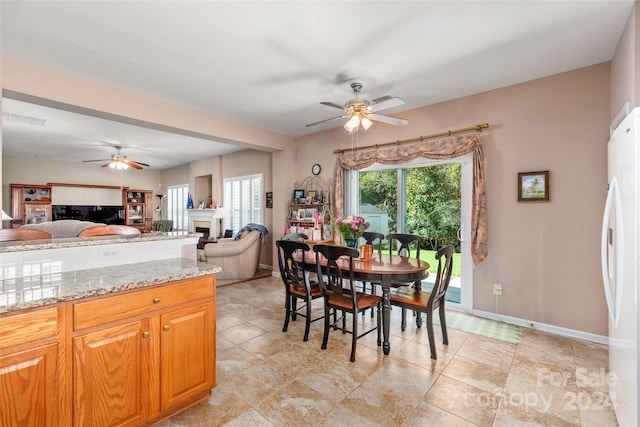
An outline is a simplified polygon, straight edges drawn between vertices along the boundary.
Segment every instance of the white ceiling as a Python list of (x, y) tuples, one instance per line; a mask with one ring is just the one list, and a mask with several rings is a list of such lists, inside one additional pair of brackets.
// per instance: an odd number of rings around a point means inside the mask
[[(361, 96), (368, 99), (389, 95), (405, 98), (406, 104), (383, 112), (401, 117), (403, 111), (610, 60), (634, 4), (633, 0), (537, 0), (467, 1), (288, 1), (0, 1), (2, 54), (60, 70), (295, 137), (344, 124), (340, 121), (308, 129), (304, 125), (341, 114), (339, 110), (319, 104), (323, 100), (341, 104), (353, 96), (348, 83), (359, 81), (365, 85)], [(112, 145), (123, 145), (129, 158), (161, 169), (206, 156), (231, 152), (239, 147), (120, 124), (4, 98), (2, 111), (47, 119), (44, 127), (3, 121), (3, 152), (79, 161), (107, 158), (114, 152)]]

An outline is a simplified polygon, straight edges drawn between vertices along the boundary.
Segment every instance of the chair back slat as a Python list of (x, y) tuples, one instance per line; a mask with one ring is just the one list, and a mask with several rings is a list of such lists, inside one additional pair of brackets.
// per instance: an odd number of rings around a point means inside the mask
[(400, 256), (404, 256), (409, 257), (410, 253), (411, 247), (414, 246), (416, 251), (416, 258), (419, 258), (420, 254), (420, 248), (424, 240), (421, 236), (417, 235), (409, 234), (395, 233), (387, 234), (386, 239), (388, 240), (391, 254), (394, 254), (394, 242), (398, 242), (398, 248), (396, 254)]
[(365, 239), (366, 244), (370, 245), (373, 247), (377, 246), (377, 252), (379, 256), (381, 253), (382, 242), (385, 238), (384, 234), (377, 232), (364, 232), (362, 238)]
[(304, 242), (304, 241), (308, 240), (308, 236), (306, 234), (302, 233), (290, 233), (282, 236), (280, 240), (300, 241)]

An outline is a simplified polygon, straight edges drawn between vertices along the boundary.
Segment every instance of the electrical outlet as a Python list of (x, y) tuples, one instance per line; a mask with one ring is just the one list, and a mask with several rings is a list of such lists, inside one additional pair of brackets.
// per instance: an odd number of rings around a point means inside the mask
[(493, 294), (496, 295), (502, 295), (502, 284), (494, 283), (493, 286)]
[(101, 259), (116, 259), (120, 258), (120, 248), (118, 247), (110, 247), (106, 246), (108, 247), (102, 247), (100, 248), (99, 257)]

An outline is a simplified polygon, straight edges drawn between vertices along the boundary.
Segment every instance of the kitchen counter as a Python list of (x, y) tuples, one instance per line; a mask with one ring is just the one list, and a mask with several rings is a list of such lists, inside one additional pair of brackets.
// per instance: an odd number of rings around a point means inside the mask
[[(83, 298), (156, 285), (178, 280), (198, 277), (220, 272), (222, 268), (209, 264), (201, 263), (185, 258), (172, 258), (167, 259), (63, 272), (54, 272), (41, 267), (39, 273), (23, 277), (8, 278), (0, 281), (0, 313), (3, 313)], [(115, 243), (112, 238), (109, 243)], [(9, 276), (5, 271), (5, 277)]]
[(185, 239), (189, 238), (197, 240), (200, 236), (186, 232), (152, 232), (138, 235), (124, 236), (119, 235), (86, 237), (59, 238), (43, 240), (25, 241), (14, 241), (0, 242), (0, 254), (5, 253), (11, 253), (38, 250), (70, 248), (127, 243), (163, 241)]

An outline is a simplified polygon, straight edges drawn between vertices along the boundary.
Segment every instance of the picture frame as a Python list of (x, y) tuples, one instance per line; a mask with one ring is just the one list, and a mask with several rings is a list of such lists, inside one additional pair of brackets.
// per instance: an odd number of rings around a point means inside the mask
[(309, 191), (307, 195), (307, 197), (311, 199), (311, 200), (315, 200), (316, 198), (317, 192), (315, 191)]
[(298, 209), (297, 214), (297, 216), (298, 220), (302, 220), (305, 219), (305, 209)]
[(293, 198), (296, 202), (297, 202), (305, 197), (305, 190), (303, 189), (294, 189)]
[(534, 172), (522, 172), (518, 173), (518, 201), (550, 201), (550, 180), (549, 171), (536, 171)]
[(317, 210), (316, 208), (309, 208), (305, 210), (305, 219), (309, 219), (313, 220), (318, 211)]
[(273, 208), (273, 192), (266, 192), (266, 199), (265, 197), (266, 204), (266, 208)]

